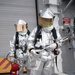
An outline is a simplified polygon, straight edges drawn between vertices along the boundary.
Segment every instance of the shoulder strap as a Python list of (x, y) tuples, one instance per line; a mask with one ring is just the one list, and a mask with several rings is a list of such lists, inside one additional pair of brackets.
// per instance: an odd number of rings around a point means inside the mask
[(27, 29), (27, 34), (30, 35), (30, 31), (28, 30)]
[[(25, 50), (22, 52), (26, 53), (27, 51), (27, 44), (25, 44)], [(27, 34), (30, 35), (30, 31), (28, 30), (27, 29)]]
[(41, 26), (37, 26), (36, 36), (40, 34), (39, 33), (41, 32), (42, 27)]
[(41, 31), (42, 27), (38, 25), (37, 28), (35, 35), (34, 46), (36, 44), (37, 40), (37, 38), (41, 38), (42, 36), (41, 35)]
[(51, 30), (54, 40), (54, 42), (56, 42), (57, 36), (56, 30), (55, 27)]

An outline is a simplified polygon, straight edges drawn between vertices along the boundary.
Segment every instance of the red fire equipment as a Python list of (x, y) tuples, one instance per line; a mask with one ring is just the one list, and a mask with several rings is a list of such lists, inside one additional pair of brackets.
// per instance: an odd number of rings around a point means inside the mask
[(11, 74), (9, 75), (19, 75), (19, 71), (18, 73), (19, 69), (19, 65), (15, 62), (11, 64)]

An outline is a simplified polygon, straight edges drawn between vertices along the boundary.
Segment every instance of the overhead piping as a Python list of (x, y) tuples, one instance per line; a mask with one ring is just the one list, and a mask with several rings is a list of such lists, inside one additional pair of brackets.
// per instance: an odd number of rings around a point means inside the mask
[(65, 12), (67, 9), (71, 4), (73, 0), (70, 0), (62, 12)]

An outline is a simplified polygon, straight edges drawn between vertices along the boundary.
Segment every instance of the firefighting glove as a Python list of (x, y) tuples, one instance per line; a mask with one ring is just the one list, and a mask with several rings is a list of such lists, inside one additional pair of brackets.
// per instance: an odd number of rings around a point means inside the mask
[(12, 56), (10, 56), (10, 62), (14, 62), (15, 60), (16, 59)]
[(40, 52), (37, 52), (40, 50), (32, 49), (30, 53), (36, 58), (42, 57), (41, 56)]
[(13, 51), (9, 51), (10, 55), (9, 53), (10, 58), (10, 62), (14, 62), (15, 60), (14, 56), (14, 52)]

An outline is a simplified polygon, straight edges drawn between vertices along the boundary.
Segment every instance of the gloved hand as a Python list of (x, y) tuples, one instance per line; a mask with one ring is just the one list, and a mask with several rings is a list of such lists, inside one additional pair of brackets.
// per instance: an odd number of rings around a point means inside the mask
[(15, 60), (14, 56), (14, 52), (13, 51), (9, 51), (10, 61), (10, 62), (14, 62)]
[(15, 60), (16, 59), (12, 56), (10, 56), (10, 62), (14, 62)]
[(37, 58), (41, 57), (41, 55), (39, 51), (41, 50), (36, 49), (38, 50), (33, 49), (32, 48), (31, 53), (35, 58)]
[(47, 52), (48, 51), (52, 51), (58, 46), (56, 45), (58, 44), (55, 43), (51, 44), (51, 45), (46, 47)]

